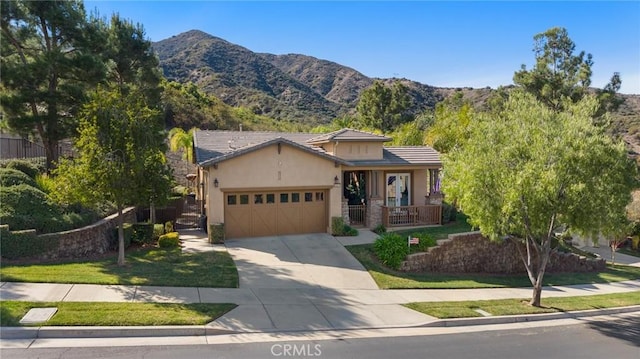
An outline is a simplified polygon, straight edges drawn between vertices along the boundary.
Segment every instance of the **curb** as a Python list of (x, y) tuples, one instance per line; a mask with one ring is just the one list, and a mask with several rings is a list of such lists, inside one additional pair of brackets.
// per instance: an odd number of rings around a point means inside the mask
[(204, 326), (98, 326), (72, 326), (66, 327), (44, 326), (42, 327), (4, 327), (0, 328), (0, 337), (3, 339), (41, 339), (45, 338), (49, 339), (72, 338), (107, 338), (130, 337), (157, 337), (180, 336), (207, 336), (229, 334), (237, 333), (232, 331)]
[[(211, 327), (206, 326), (125, 326), (111, 327), (103, 326), (91, 327), (87, 326), (63, 327), (44, 326), (40, 327), (0, 327), (0, 339), (28, 339), (93, 338), (145, 337), (210, 336), (232, 334), (238, 334), (239, 332)], [(422, 327), (452, 327), (532, 322), (565, 319), (572, 319), (626, 313), (640, 312), (640, 305), (633, 306), (568, 312), (488, 317), (449, 319), (440, 320), (416, 326), (410, 326), (411, 328)], [(372, 329), (384, 329), (387, 327), (381, 327)]]
[(421, 327), (447, 327), (466, 326), (481, 325), (504, 324), (529, 322), (564, 319), (574, 319), (588, 317), (626, 313), (640, 312), (640, 305), (602, 309), (595, 309), (580, 311), (561, 312), (538, 314), (512, 315), (505, 316), (485, 317), (461, 318), (440, 320), (422, 325)]

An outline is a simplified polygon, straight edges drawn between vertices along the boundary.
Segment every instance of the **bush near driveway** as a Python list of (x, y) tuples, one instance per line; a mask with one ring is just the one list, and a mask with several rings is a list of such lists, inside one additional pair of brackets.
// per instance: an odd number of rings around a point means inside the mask
[[(391, 232), (383, 233), (374, 243), (374, 251), (377, 257), (382, 263), (391, 268), (397, 270), (408, 254), (427, 251), (429, 247), (434, 247), (437, 243), (433, 237), (427, 233), (422, 232), (412, 233), (406, 236)], [(419, 239), (419, 243), (411, 246), (408, 245), (408, 237)]]

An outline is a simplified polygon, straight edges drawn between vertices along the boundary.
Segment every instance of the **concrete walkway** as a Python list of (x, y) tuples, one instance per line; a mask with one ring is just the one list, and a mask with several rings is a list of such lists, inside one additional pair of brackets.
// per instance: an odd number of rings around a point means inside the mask
[[(427, 325), (436, 319), (405, 308), (400, 304), (423, 301), (453, 301), (522, 298), (531, 297), (532, 288), (501, 288), (445, 290), (430, 289), (412, 290), (380, 290), (370, 285), (371, 278), (361, 279), (362, 269), (343, 257), (345, 249), (338, 242), (342, 240), (328, 236), (294, 237), (272, 237), (265, 240), (230, 241), (226, 245), (237, 264), (241, 280), (240, 288), (165, 287), (73, 284), (20, 283), (12, 282), (0, 283), (0, 300), (39, 301), (161, 302), (178, 303), (237, 303), (238, 307), (207, 326), (208, 328), (234, 332), (263, 332), (337, 329), (388, 328)], [(544, 287), (543, 297), (576, 296), (640, 291), (640, 279), (626, 282), (550, 287)], [(225, 246), (208, 244), (204, 232), (181, 232), (185, 251), (225, 250)], [(309, 248), (324, 253), (325, 264), (305, 257), (304, 240), (308, 240)], [(376, 235), (365, 233), (363, 237), (350, 240), (365, 242)], [(325, 252), (317, 246), (322, 244), (330, 247)], [(346, 273), (347, 279), (333, 278)]]

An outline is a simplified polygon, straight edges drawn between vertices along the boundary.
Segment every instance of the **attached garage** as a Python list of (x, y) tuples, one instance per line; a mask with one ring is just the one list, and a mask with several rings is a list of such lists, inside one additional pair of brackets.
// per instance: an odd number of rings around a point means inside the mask
[(225, 229), (225, 238), (235, 238), (310, 233), (323, 233), (327, 231), (328, 223), (328, 194), (327, 189), (317, 188), (313, 189), (283, 190), (266, 190), (246, 192), (224, 192), (225, 203), (224, 207)]

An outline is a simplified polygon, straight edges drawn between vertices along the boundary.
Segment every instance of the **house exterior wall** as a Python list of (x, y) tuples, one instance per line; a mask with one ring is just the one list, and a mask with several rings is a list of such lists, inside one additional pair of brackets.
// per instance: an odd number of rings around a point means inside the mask
[[(207, 195), (207, 218), (208, 224), (224, 223), (224, 192), (254, 191), (264, 189), (287, 189), (322, 188), (327, 190), (329, 199), (327, 218), (341, 215), (341, 184), (335, 185), (334, 180), (335, 176), (341, 177), (342, 169), (339, 164), (337, 168), (334, 162), (285, 144), (279, 145), (275, 144), (219, 163), (217, 169), (212, 166), (205, 168), (208, 172)], [(214, 179), (218, 180), (219, 188), (214, 187)]]
[[(383, 158), (383, 146), (382, 142), (372, 142), (351, 141), (347, 142), (339, 142), (335, 144), (331, 143), (327, 144), (322, 144), (325, 150), (340, 158), (347, 160), (379, 160)], [(330, 144), (332, 146), (326, 146)]]

